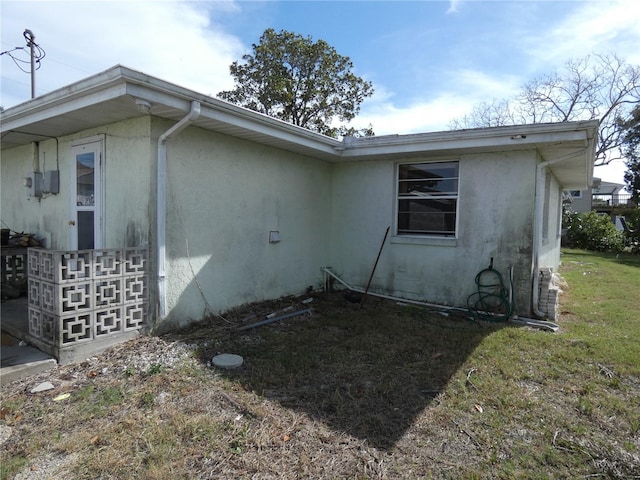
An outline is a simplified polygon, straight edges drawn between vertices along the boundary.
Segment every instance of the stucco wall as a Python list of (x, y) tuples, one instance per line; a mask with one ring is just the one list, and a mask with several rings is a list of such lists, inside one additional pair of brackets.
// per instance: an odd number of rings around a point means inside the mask
[(396, 164), (406, 162), (383, 161), (333, 165), (331, 266), (347, 282), (356, 286), (366, 285), (387, 226), (391, 226), (390, 237), (383, 250), (371, 289), (389, 294), (446, 305), (465, 306), (467, 298), (475, 289), (474, 277), (490, 264), (490, 258), (494, 256), (494, 266), (508, 282), (508, 266), (513, 265), (517, 308), (519, 312), (528, 314), (530, 309), (531, 268), (536, 162), (535, 152), (515, 152), (510, 154), (472, 155), (457, 157), (412, 159), (407, 162), (459, 160), (459, 200), (457, 238), (410, 238), (393, 235), (395, 227), (395, 204)]
[(149, 117), (139, 118), (80, 132), (73, 135), (39, 142), (37, 161), (40, 171), (59, 169), (60, 189), (59, 194), (49, 194), (40, 199), (28, 196), (28, 189), (23, 186), (23, 178), (34, 170), (33, 146), (29, 145), (3, 151), (1, 163), (1, 185), (2, 189), (1, 216), (3, 222), (12, 230), (33, 233), (44, 239), (47, 248), (62, 250), (71, 248), (70, 230), (68, 223), (71, 218), (72, 202), (70, 184), (75, 180), (74, 160), (72, 154), (72, 145), (79, 140), (96, 136), (104, 137), (105, 147), (105, 185), (104, 226), (105, 248), (116, 248), (126, 246), (146, 246), (149, 241), (149, 225), (150, 172)]
[[(387, 226), (392, 227), (371, 287), (375, 291), (446, 305), (466, 306), (467, 297), (475, 291), (474, 277), (494, 259), (494, 266), (508, 282), (508, 266), (514, 267), (517, 314), (530, 314), (535, 183), (537, 158), (534, 151), (332, 164), (189, 126), (167, 142), (167, 284), (169, 317), (165, 325), (185, 323), (248, 302), (301, 292), (309, 286), (319, 287), (322, 279), (320, 268), (329, 265), (350, 284), (365, 287)], [(156, 195), (157, 137), (174, 123), (148, 116), (144, 116), (66, 137), (39, 143), (39, 165), (42, 170), (55, 169), (57, 149), (60, 169), (60, 194), (40, 199), (28, 198), (22, 179), (33, 169), (33, 151), (30, 145), (2, 152), (0, 218), (13, 230), (33, 232), (47, 239), (49, 249), (70, 249), (68, 221), (71, 207), (69, 184), (73, 179), (72, 145), (81, 138), (102, 135), (105, 142), (105, 247), (150, 246), (151, 314), (155, 313)], [(397, 163), (452, 160), (460, 162), (457, 238), (421, 238), (395, 235)], [(550, 194), (540, 266), (558, 267), (559, 224), (557, 207), (561, 194), (558, 182), (551, 175), (548, 184)], [(269, 231), (279, 231), (280, 243), (269, 243)]]
[(581, 191), (581, 197), (574, 197), (572, 202), (570, 206), (571, 210), (575, 212), (587, 212), (592, 210), (592, 190), (591, 188)]
[(150, 117), (141, 117), (110, 126), (106, 130), (106, 178), (105, 239), (107, 248), (149, 246), (152, 242), (152, 231), (155, 226), (154, 218), (155, 212), (155, 199), (151, 186), (156, 181), (154, 176), (155, 154), (154, 145), (149, 141), (150, 129)]
[[(46, 248), (67, 248), (68, 229), (65, 225), (64, 219), (68, 220), (70, 209), (70, 198), (63, 193), (56, 195), (48, 195), (44, 198), (29, 197), (29, 191), (24, 185), (24, 179), (34, 170), (34, 146), (32, 144), (2, 151), (0, 163), (1, 198), (0, 207), (0, 216), (4, 227), (17, 232), (33, 233), (40, 239), (44, 241)], [(35, 154), (37, 158), (35, 166), (41, 170), (56, 170), (56, 144), (55, 139), (40, 142), (39, 152)], [(60, 149), (60, 167), (62, 172), (68, 171), (66, 167), (68, 163), (64, 157), (65, 147), (63, 143)], [(63, 184), (61, 179), (61, 189)]]
[[(199, 319), (208, 313), (218, 313), (243, 303), (303, 292), (309, 286), (319, 287), (322, 280), (321, 268), (328, 260), (331, 166), (324, 162), (195, 128), (189, 127), (167, 143), (167, 299), (170, 324), (180, 324)], [(269, 231), (278, 231), (281, 237), (280, 243), (269, 243)]]
[(540, 267), (551, 267), (556, 273), (560, 263), (561, 220), (562, 214), (561, 208), (562, 202), (562, 190), (557, 180), (550, 171), (546, 171), (545, 175), (547, 179), (545, 183), (549, 190), (545, 196), (546, 200), (544, 205), (545, 211), (543, 215), (543, 234), (539, 264)]

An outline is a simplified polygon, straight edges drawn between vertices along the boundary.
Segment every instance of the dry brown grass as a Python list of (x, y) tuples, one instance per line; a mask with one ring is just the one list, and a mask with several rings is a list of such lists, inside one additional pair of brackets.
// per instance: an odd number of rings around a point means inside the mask
[[(30, 467), (51, 470), (53, 479), (62, 477), (53, 467), (40, 466), (47, 454), (70, 459), (61, 471), (66, 478), (91, 479), (198, 479), (479, 478), (573, 478), (591, 475), (614, 478), (640, 475), (639, 445), (640, 416), (634, 418), (623, 402), (636, 406), (640, 387), (637, 377), (617, 377), (615, 388), (602, 370), (590, 368), (584, 382), (594, 395), (590, 397), (570, 375), (578, 369), (548, 357), (539, 348), (561, 342), (551, 355), (568, 348), (581, 349), (562, 335), (470, 321), (465, 315), (437, 313), (370, 298), (362, 309), (339, 294), (318, 294), (311, 304), (301, 304), (302, 297), (254, 305), (225, 314), (227, 322), (214, 318), (171, 336), (139, 338), (82, 364), (62, 368), (45, 378), (57, 386), (53, 391), (33, 396), (24, 391), (45, 377), (32, 378), (2, 388), (3, 423), (14, 428), (11, 438), (2, 446), (3, 479)], [(287, 306), (297, 310), (312, 307), (313, 313), (239, 333), (234, 328), (260, 319), (270, 312), (284, 312)], [(246, 361), (241, 369), (224, 371), (206, 364), (217, 353), (239, 353)], [(71, 393), (67, 400), (53, 401), (63, 392)]]

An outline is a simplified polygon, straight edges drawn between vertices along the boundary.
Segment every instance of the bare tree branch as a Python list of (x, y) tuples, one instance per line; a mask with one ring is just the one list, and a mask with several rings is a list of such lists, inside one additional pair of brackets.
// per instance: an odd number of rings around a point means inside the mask
[(489, 103), (484, 102), (472, 109), (471, 113), (451, 122), (451, 128), (455, 129), (533, 123), (549, 123), (596, 119), (600, 120), (599, 136), (596, 152), (595, 165), (604, 165), (623, 157), (620, 149), (623, 144), (622, 134), (617, 126), (618, 119), (628, 117), (630, 113), (640, 102), (640, 66), (629, 65), (614, 54), (598, 54), (568, 61), (563, 70), (539, 77), (525, 84), (520, 92), (514, 99), (494, 100)]

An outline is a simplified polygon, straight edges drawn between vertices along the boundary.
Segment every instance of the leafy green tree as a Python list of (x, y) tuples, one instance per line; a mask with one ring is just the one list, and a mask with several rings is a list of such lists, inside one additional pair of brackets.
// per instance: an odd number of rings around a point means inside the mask
[(311, 37), (306, 37), (284, 30), (278, 32), (268, 28), (262, 35), (258, 44), (253, 44), (253, 54), (242, 56), (244, 63), (234, 62), (229, 66), (236, 85), (233, 90), (219, 92), (218, 97), (244, 107), (329, 136), (360, 134), (364, 136), (374, 135), (370, 127), (359, 131), (345, 127), (337, 127), (332, 124), (335, 118), (347, 123), (359, 113), (361, 103), (373, 94), (372, 84), (352, 73), (353, 65), (349, 58), (338, 54), (336, 50), (323, 40), (313, 41)]
[(626, 118), (631, 110), (640, 102), (640, 66), (627, 64), (613, 53), (609, 55), (594, 55), (568, 61), (563, 69), (536, 78), (524, 85), (519, 93), (513, 98), (484, 102), (474, 107), (470, 114), (453, 121), (451, 125), (454, 129), (536, 123), (559, 122), (598, 119), (600, 123), (595, 165), (604, 165), (621, 158), (620, 152), (624, 139), (624, 135), (618, 124), (620, 118)]
[(625, 181), (633, 199), (636, 203), (640, 202), (640, 103), (635, 106), (629, 119), (619, 121), (620, 128), (623, 134), (623, 141), (622, 150), (624, 154), (627, 170), (624, 176)]

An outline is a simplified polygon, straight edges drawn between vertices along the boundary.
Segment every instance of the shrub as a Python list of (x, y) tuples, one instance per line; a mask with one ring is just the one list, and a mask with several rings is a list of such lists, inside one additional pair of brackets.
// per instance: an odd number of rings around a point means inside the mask
[(628, 230), (623, 233), (623, 243), (625, 252), (631, 253), (640, 254), (640, 208), (623, 211), (621, 216), (625, 218)]
[(568, 246), (590, 250), (599, 251), (620, 251), (623, 246), (623, 237), (622, 233), (618, 231), (612, 221), (607, 215), (601, 215), (593, 211), (589, 212), (568, 214), (565, 218), (567, 231), (566, 238), (566, 242)]

